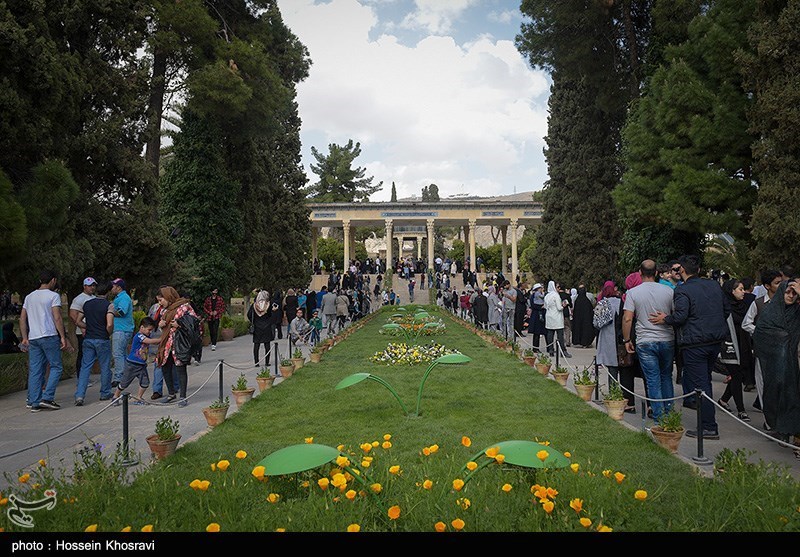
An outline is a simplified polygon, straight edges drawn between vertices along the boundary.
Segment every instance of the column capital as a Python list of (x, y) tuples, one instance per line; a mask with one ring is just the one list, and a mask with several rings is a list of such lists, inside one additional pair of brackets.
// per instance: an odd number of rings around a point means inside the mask
[(342, 222), (342, 226), (345, 227), (349, 227), (350, 225), (350, 220), (348, 219), (344, 219)]
[(435, 219), (427, 219), (426, 224), (427, 228), (430, 229), (434, 228), (435, 224)]
[(514, 218), (513, 217), (510, 221), (510, 226), (514, 229), (516, 229), (518, 226), (518, 219)]
[(468, 221), (470, 229), (474, 229), (476, 226), (476, 219), (469, 219)]

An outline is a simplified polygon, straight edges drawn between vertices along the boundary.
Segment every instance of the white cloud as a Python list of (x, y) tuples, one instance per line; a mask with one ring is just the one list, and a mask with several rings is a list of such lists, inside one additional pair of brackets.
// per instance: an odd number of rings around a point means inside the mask
[(518, 11), (510, 10), (507, 10), (499, 12), (495, 11), (489, 12), (487, 16), (489, 20), (495, 22), (504, 24), (508, 24), (517, 19), (521, 19)]
[[(389, 200), (392, 180), (396, 182), (399, 197), (419, 193), (423, 186), (436, 182), (443, 195), (458, 193), (493, 195), (540, 188), (547, 175), (541, 150), (547, 125), (546, 101), (549, 87), (544, 73), (530, 69), (513, 44), (513, 38), (498, 41), (487, 36), (476, 37), (473, 42), (459, 45), (449, 36), (429, 36), (411, 46), (401, 44), (393, 35), (384, 34), (371, 41), (368, 34), (378, 23), (376, 7), (364, 5), (355, 0), (336, 0), (315, 6), (311, 0), (282, 0), (280, 4), (285, 22), (309, 49), (312, 62), (309, 78), (298, 86), (298, 101), (303, 122), (304, 165), (312, 182), (317, 179), (308, 169), (310, 146), (306, 144), (306, 136), (324, 137), (324, 143), (313, 146), (327, 153), (327, 143), (345, 144), (350, 138), (361, 143), (363, 153), (355, 162), (386, 187), (371, 199)], [(439, 2), (417, 0), (417, 12), (434, 13)], [(447, 2), (451, 14), (458, 14), (474, 0)]]
[(416, 10), (408, 14), (403, 20), (401, 26), (410, 29), (422, 29), (434, 34), (442, 34), (450, 32), (454, 21), (468, 8), (478, 3), (478, 0), (415, 0)]

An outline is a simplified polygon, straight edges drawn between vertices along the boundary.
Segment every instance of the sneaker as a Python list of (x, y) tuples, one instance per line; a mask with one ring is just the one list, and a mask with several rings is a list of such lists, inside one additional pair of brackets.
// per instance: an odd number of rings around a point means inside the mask
[(27, 402), (26, 403), (26, 407), (27, 409), (31, 409), (32, 407), (31, 403)]
[(164, 402), (166, 403), (170, 403), (176, 400), (177, 399), (177, 395), (175, 394), (171, 394), (167, 396)]
[(216, 349), (216, 345), (212, 345), (211, 348), (212, 351), (215, 351)]
[(84, 399), (82, 398), (77, 398), (75, 401), (75, 406), (83, 406), (84, 404)]
[[(702, 435), (704, 439), (715, 440), (720, 439), (718, 430), (703, 430)], [(696, 430), (686, 430), (686, 436), (693, 438), (699, 437)]]
[(737, 415), (738, 419), (744, 422), (751, 422), (751, 419), (747, 413), (743, 411), (737, 413)]
[(142, 406), (147, 405), (145, 404), (147, 403), (142, 400), (138, 399), (134, 399), (132, 402), (132, 404), (138, 406)]
[(107, 395), (109, 396), (101, 396), (99, 400), (101, 401), (105, 401), (112, 400), (113, 396), (111, 395)]
[(90, 387), (92, 387), (94, 384), (94, 382), (90, 381), (87, 384), (87, 388)]
[(197, 360), (195, 360), (192, 362), (194, 366), (198, 366), (201, 365), (201, 362)]
[(42, 409), (38, 406), (31, 406), (30, 408), (30, 412), (32, 413), (36, 413), (41, 412)]
[(570, 353), (566, 352), (564, 354), (565, 359), (566, 358), (572, 358), (572, 355)]
[(45, 409), (57, 410), (61, 408), (55, 401), (51, 400), (43, 400), (41, 401), (40, 402), (40, 407), (47, 408)]
[(184, 398), (183, 398), (178, 402), (177, 406), (180, 407), (186, 407), (188, 404), (188, 400)]
[(112, 389), (114, 389), (118, 387), (119, 383), (118, 381), (112, 381), (111, 386)]
[(114, 406), (120, 406), (121, 404), (122, 397), (112, 398), (111, 404)]
[(730, 407), (727, 402), (723, 401), (722, 399), (718, 399), (717, 402), (718, 403), (720, 407), (729, 412), (733, 412), (732, 411)]
[(158, 392), (153, 392), (150, 398), (152, 399), (150, 400), (156, 400), (162, 397), (162, 394)]

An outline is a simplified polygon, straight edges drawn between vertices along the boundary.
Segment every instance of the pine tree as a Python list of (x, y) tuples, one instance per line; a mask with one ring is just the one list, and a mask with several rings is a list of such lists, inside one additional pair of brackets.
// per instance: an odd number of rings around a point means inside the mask
[(395, 182), (392, 182), (391, 197), (390, 202), (397, 202), (397, 194)]
[(365, 177), (366, 169), (362, 167), (352, 168), (353, 162), (361, 153), (360, 143), (354, 143), (352, 139), (344, 147), (334, 143), (328, 145), (329, 155), (324, 155), (312, 146), (311, 151), (317, 163), (310, 165), (311, 170), (319, 176), (319, 181), (307, 188), (305, 193), (313, 200), (319, 202), (347, 202), (368, 201), (370, 195), (381, 189), (382, 182), (372, 186), (373, 177)]

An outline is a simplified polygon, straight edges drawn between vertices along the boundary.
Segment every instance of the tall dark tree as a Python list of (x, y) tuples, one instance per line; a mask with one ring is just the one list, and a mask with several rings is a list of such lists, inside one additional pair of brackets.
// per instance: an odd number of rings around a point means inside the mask
[(366, 169), (362, 167), (352, 168), (354, 161), (361, 153), (360, 143), (354, 143), (352, 139), (345, 145), (329, 144), (329, 153), (325, 155), (312, 146), (311, 150), (317, 164), (310, 164), (311, 170), (319, 176), (319, 181), (308, 187), (305, 191), (309, 198), (319, 202), (349, 202), (368, 201), (370, 195), (380, 190), (382, 186), (382, 182), (372, 186), (373, 177), (366, 177)]
[(390, 202), (397, 202), (397, 192), (395, 182), (392, 182), (392, 186), (391, 193)]
[(800, 27), (800, 3), (786, 0), (759, 0), (756, 15), (749, 33), (750, 48), (740, 54), (749, 88), (756, 92), (756, 99), (750, 115), (750, 131), (759, 138), (753, 145), (754, 162), (759, 182), (759, 191), (750, 226), (754, 242), (753, 259), (759, 268), (789, 264), (800, 271), (800, 252), (797, 248), (800, 243), (800, 86), (800, 36), (797, 31)]

